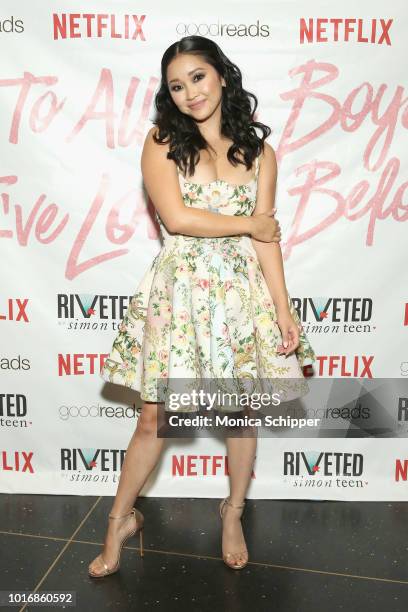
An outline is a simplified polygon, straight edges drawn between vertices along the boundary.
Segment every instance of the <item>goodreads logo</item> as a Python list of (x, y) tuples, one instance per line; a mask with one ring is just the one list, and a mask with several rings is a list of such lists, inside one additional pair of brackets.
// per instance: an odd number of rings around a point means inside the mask
[(260, 24), (259, 19), (255, 22), (257, 23), (247, 24), (241, 23), (237, 25), (232, 23), (222, 23), (219, 21), (212, 23), (196, 23), (192, 22), (188, 23), (178, 23), (176, 27), (177, 34), (184, 36), (192, 35), (211, 36), (245, 37), (267, 37), (270, 35), (269, 26), (266, 24)]
[(14, 16), (9, 17), (11, 18), (0, 20), (0, 32), (1, 34), (5, 33), (9, 33), (13, 32), (20, 33), (24, 31), (23, 21), (20, 19), (15, 19)]

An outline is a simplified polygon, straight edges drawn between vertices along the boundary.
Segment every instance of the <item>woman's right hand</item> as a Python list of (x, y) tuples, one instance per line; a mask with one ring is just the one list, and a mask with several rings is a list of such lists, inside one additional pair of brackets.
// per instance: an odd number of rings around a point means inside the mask
[(250, 217), (252, 224), (250, 235), (255, 239), (264, 242), (280, 242), (281, 238), (280, 226), (278, 221), (274, 217), (276, 209), (274, 209), (267, 213), (261, 213)]

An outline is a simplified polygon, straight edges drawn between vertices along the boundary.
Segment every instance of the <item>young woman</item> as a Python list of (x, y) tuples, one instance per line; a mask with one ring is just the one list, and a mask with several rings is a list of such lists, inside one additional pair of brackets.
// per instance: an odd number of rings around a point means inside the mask
[[(143, 532), (143, 515), (132, 506), (159, 458), (164, 438), (157, 438), (158, 410), (157, 379), (178, 378), (303, 377), (301, 366), (315, 357), (286, 289), (280, 247), (280, 228), (273, 215), (277, 172), (274, 150), (265, 141), (271, 129), (254, 119), (257, 97), (243, 89), (241, 72), (211, 39), (190, 35), (171, 45), (164, 54), (161, 65), (161, 83), (155, 99), (156, 119), (144, 142), (141, 163), (144, 184), (154, 205), (164, 244), (138, 286), (101, 372), (105, 380), (139, 390), (144, 403), (124, 460), (102, 552), (88, 567), (91, 577), (105, 576), (118, 570), (121, 547), (131, 535)], [(225, 438), (228, 456), (230, 493), (221, 503), (223, 561), (232, 569), (242, 569), (249, 560), (240, 519), (256, 453), (256, 436)]]

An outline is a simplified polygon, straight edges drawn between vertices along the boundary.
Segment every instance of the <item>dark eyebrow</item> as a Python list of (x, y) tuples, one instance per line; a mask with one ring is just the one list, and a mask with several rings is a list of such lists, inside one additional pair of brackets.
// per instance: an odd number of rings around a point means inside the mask
[[(197, 68), (192, 70), (187, 73), (188, 77), (189, 76), (197, 70), (202, 70), (205, 68), (199, 67)], [(173, 79), (167, 83), (169, 83), (169, 84), (175, 81), (177, 81), (180, 79)]]

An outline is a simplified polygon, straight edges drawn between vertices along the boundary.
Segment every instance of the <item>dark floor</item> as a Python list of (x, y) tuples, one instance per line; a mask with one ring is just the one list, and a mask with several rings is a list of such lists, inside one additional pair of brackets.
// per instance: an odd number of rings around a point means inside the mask
[[(139, 557), (139, 539), (132, 538), (122, 552), (121, 569), (115, 574), (98, 580), (89, 578), (86, 571), (89, 563), (100, 551), (113, 497), (22, 495), (0, 494), (0, 591), (76, 591), (76, 607), (65, 607), (80, 612), (112, 610), (116, 611), (147, 610), (214, 612), (222, 611), (331, 612), (339, 610), (374, 612), (406, 612), (408, 608), (408, 503), (340, 502), (282, 500), (248, 500), (243, 517), (243, 525), (251, 561), (242, 571), (234, 571), (224, 565), (220, 556), (220, 521), (218, 513), (219, 499), (139, 498), (136, 505), (145, 516), (144, 540), (145, 556)], [(61, 610), (63, 607), (21, 606), (0, 608), (4, 610)]]

